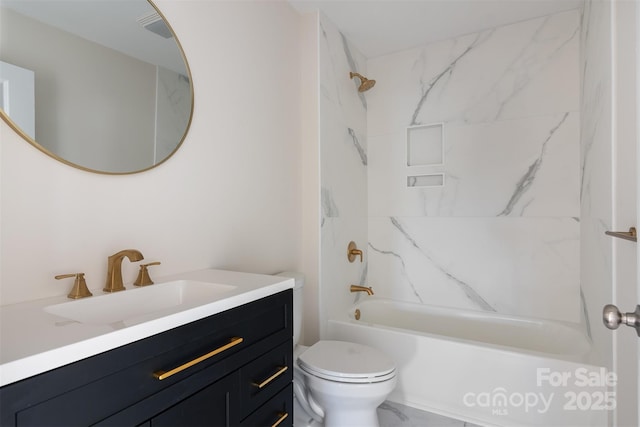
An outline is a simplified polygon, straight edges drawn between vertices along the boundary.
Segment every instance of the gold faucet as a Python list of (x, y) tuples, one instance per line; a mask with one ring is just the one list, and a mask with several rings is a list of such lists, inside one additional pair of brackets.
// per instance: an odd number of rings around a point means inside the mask
[(115, 292), (125, 290), (123, 283), (121, 266), (123, 258), (126, 257), (133, 262), (145, 259), (140, 251), (133, 249), (126, 249), (108, 257), (108, 267), (106, 284), (102, 291), (109, 292)]
[(351, 285), (350, 288), (350, 292), (365, 292), (370, 296), (374, 294), (374, 292), (371, 287), (366, 287), (358, 285)]

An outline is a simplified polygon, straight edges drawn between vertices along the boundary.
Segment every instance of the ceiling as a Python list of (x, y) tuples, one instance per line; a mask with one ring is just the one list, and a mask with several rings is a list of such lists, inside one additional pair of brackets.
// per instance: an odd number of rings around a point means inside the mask
[(446, 39), (490, 28), (581, 7), (583, 0), (289, 0), (290, 4), (302, 14), (320, 9), (367, 58), (380, 56), (439, 40)]
[[(366, 57), (371, 58), (410, 48), (430, 42), (454, 37), (490, 28), (580, 7), (584, 0), (287, 0), (299, 13), (321, 10)], [(178, 71), (184, 67), (181, 55), (176, 51), (173, 39), (163, 39), (143, 29), (134, 19), (154, 9), (144, 0), (115, 1), (111, 0), (48, 0), (44, 1), (0, 0), (0, 4), (52, 25), (65, 28), (69, 31), (144, 60)]]
[(89, 0), (85, 1), (73, 0), (41, 0), (37, 1), (15, 0), (0, 0), (0, 13), (6, 8), (52, 26), (150, 63), (162, 66), (182, 74), (187, 73), (182, 56), (173, 38), (166, 39), (145, 29), (137, 22), (138, 18), (156, 11), (146, 0)]

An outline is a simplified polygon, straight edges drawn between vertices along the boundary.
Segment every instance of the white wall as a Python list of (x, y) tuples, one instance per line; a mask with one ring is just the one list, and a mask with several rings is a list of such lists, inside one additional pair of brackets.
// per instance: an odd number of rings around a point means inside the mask
[(301, 16), (301, 69), (303, 77), (300, 81), (301, 111), (302, 119), (302, 134), (301, 138), (302, 148), (301, 166), (302, 170), (301, 181), (303, 190), (302, 201), (302, 228), (301, 235), (303, 240), (301, 255), (301, 270), (305, 272), (303, 327), (300, 340), (303, 344), (311, 345), (319, 339), (319, 307), (320, 303), (319, 292), (320, 262), (319, 256), (320, 250), (320, 230), (319, 225), (321, 221), (320, 200), (320, 156), (319, 133), (319, 82), (318, 78), (319, 66), (318, 42), (319, 38), (319, 17), (317, 12)]
[[(107, 256), (126, 248), (138, 248), (148, 261), (161, 261), (162, 265), (151, 268), (152, 277), (189, 270), (211, 267), (268, 273), (299, 268), (301, 244), (300, 128), (299, 67), (299, 16), (282, 2), (163, 1), (155, 2), (171, 24), (182, 44), (191, 67), (195, 92), (195, 109), (190, 132), (177, 154), (160, 167), (141, 174), (118, 176), (92, 174), (68, 167), (48, 157), (21, 139), (3, 122), (0, 126), (0, 221), (0, 297), (3, 304), (67, 293), (72, 283), (53, 280), (55, 274), (85, 271), (89, 288), (98, 292), (104, 285)], [(138, 267), (125, 261), (123, 265), (125, 282), (132, 283)]]

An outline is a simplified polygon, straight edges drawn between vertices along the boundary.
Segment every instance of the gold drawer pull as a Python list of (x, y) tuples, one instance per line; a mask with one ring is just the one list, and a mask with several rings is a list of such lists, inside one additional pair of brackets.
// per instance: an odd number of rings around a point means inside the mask
[(280, 417), (272, 426), (272, 427), (276, 427), (280, 424), (288, 417), (288, 413), (283, 413), (278, 415), (280, 415)]
[(222, 346), (206, 354), (168, 371), (156, 371), (153, 375), (159, 380), (163, 380), (171, 376), (208, 359), (212, 357), (243, 342), (243, 338), (239, 337), (233, 337), (228, 344)]
[(283, 366), (276, 372), (268, 378), (263, 381), (259, 383), (257, 383), (253, 382), (252, 385), (261, 389), (268, 385), (268, 384), (287, 371), (288, 367), (289, 366)]

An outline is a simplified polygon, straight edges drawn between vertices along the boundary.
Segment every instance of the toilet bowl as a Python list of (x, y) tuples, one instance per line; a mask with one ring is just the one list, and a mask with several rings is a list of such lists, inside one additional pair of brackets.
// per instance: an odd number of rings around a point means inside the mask
[(310, 408), (323, 420), (325, 427), (344, 426), (358, 426), (369, 427), (378, 426), (377, 408), (386, 398), (396, 385), (396, 371), (394, 363), (386, 356), (374, 348), (350, 342), (334, 341), (318, 341), (299, 356), (296, 362), (304, 378), (305, 386), (308, 391), (306, 397)]
[(339, 341), (322, 340), (309, 347), (297, 345), (301, 323), (302, 285), (304, 281), (300, 273), (284, 273), (279, 275), (295, 278), (293, 312), (294, 328), (294, 426), (299, 427), (378, 427), (377, 408), (393, 390), (397, 382), (395, 363), (380, 351), (374, 348), (355, 343)]

